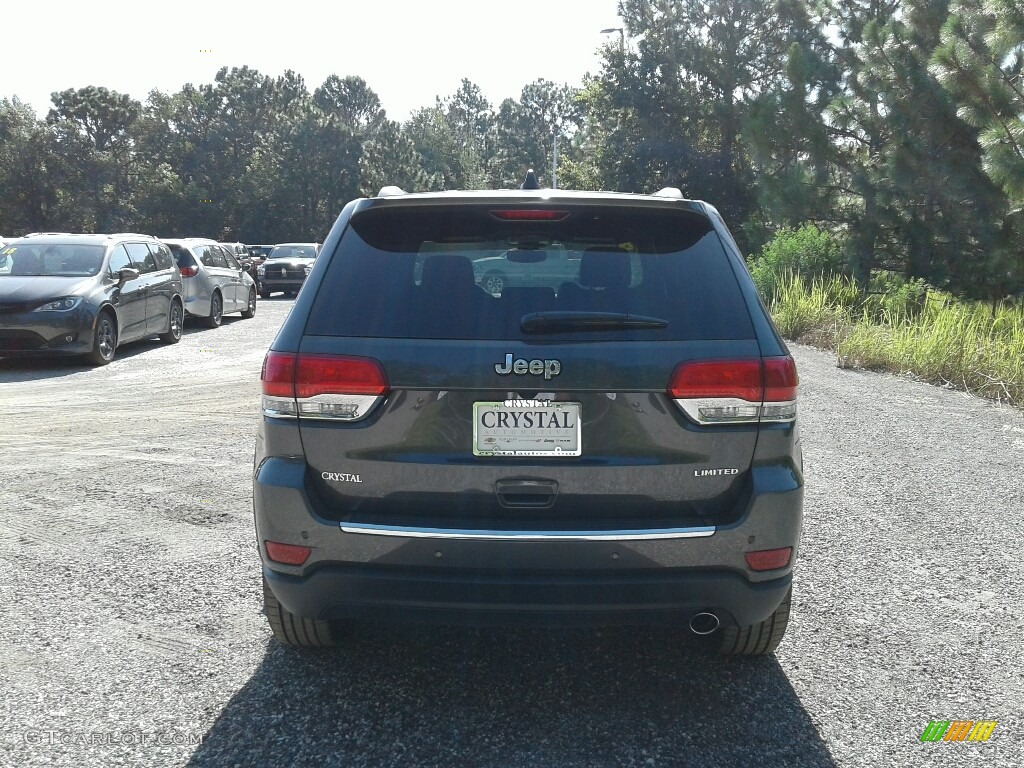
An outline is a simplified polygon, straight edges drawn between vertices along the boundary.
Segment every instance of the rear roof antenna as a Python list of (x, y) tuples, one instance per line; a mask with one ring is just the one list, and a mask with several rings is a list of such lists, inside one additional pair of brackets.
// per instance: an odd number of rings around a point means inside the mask
[(521, 186), (521, 189), (528, 190), (535, 190), (540, 188), (536, 175), (532, 168), (528, 170), (526, 177)]

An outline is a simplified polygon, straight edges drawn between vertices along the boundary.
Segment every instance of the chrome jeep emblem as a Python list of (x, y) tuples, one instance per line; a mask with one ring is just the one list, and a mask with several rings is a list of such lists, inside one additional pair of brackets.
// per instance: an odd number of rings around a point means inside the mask
[(543, 375), (547, 381), (561, 372), (561, 364), (559, 360), (551, 359), (535, 359), (527, 361), (521, 358), (515, 360), (513, 354), (506, 353), (504, 363), (495, 364), (494, 369), (497, 374), (503, 376), (511, 374), (520, 375)]

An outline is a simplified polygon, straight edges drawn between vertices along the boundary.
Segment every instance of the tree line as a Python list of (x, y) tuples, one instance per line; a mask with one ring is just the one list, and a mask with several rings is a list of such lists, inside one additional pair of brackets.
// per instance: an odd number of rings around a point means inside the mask
[(516, 187), (531, 166), (549, 186), (556, 142), (558, 187), (646, 192), (670, 185), (719, 207), (746, 253), (753, 255), (781, 229), (812, 222), (842, 241), (844, 267), (866, 288), (872, 271), (888, 270), (969, 296), (992, 298), (1024, 290), (1024, 2), (1011, 0), (620, 0), (622, 32), (602, 48), (601, 70), (574, 87), (540, 79), (494, 108), (471, 80), (401, 122), (390, 120), (373, 90), (361, 77), (332, 75), (312, 91), (294, 71), (273, 78), (248, 67), (222, 69), (211, 84), (186, 85), (176, 94), (153, 91), (144, 103), (98, 86), (56, 92), (44, 118), (16, 99), (0, 99), (0, 234), (34, 231), (144, 231), (163, 236), (205, 236), (253, 243), (321, 239), (346, 201), (394, 183), (409, 191)]

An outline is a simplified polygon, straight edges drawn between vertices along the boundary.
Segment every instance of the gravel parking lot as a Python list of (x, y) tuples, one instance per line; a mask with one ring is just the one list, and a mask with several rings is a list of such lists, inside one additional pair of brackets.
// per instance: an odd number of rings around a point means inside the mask
[[(261, 301), (252, 321), (231, 317), (215, 331), (189, 324), (179, 345), (142, 342), (121, 349), (113, 365), (96, 369), (65, 361), (0, 361), (0, 564), (0, 764), (14, 766), (531, 766), (1018, 766), (1024, 764), (1024, 607), (1020, 548), (1024, 535), (1024, 416), (1017, 411), (909, 380), (837, 369), (830, 354), (794, 347), (801, 374), (801, 415), (807, 476), (806, 523), (789, 634), (774, 658), (721, 660), (673, 632), (629, 629), (569, 631), (363, 626), (353, 630), (347, 648), (306, 653), (274, 644), (261, 613), (259, 563), (252, 530), (251, 469), (262, 356), (293, 302), (277, 297)], [(928, 720), (998, 720), (986, 743), (920, 743)]]

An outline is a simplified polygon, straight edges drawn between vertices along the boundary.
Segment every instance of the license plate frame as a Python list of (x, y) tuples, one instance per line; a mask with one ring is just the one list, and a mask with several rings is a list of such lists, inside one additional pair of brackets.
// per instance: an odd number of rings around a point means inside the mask
[[(506, 400), (502, 401), (477, 401), (473, 403), (473, 455), (480, 457), (500, 457), (561, 458), (581, 456), (581, 403), (541, 400)], [(503, 420), (499, 414), (506, 414)]]

